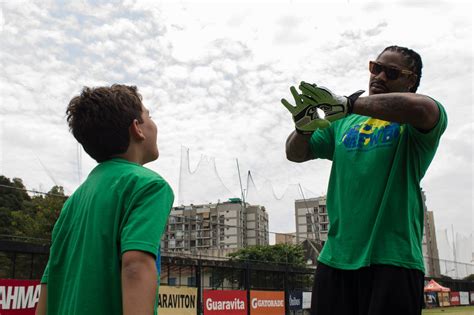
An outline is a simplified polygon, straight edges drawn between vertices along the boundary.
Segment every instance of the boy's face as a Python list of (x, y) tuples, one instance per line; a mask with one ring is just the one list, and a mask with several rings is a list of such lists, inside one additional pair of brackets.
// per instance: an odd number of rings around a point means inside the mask
[(150, 115), (149, 110), (142, 105), (142, 112), (141, 117), (143, 122), (141, 125), (142, 130), (145, 136), (144, 145), (144, 164), (153, 161), (157, 159), (159, 155), (159, 152), (157, 144), (157, 127)]

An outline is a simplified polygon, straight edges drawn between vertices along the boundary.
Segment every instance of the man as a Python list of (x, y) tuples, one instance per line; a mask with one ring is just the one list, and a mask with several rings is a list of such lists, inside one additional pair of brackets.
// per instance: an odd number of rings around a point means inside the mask
[[(296, 102), (296, 108), (283, 99), (283, 104), (294, 116), (296, 130), (289, 135), (286, 145), (287, 158), (295, 163), (319, 158), (332, 160), (332, 166), (327, 195), (327, 207), (330, 224), (327, 240), (320, 255), (313, 288), (312, 313), (320, 315), (369, 314), (421, 314), (423, 299), (424, 264), (422, 251), (423, 219), (423, 205), (420, 182), (433, 158), (447, 123), (446, 113), (441, 104), (429, 97), (415, 93), (420, 82), (422, 65), (421, 57), (411, 49), (390, 45), (370, 65), (369, 97), (359, 97), (364, 91), (360, 91), (348, 97), (337, 96), (327, 89), (303, 82), (300, 86), (301, 95), (292, 86), (291, 90)], [(318, 116), (318, 109), (325, 113), (324, 120)]]
[(113, 85), (109, 87), (84, 88), (81, 95), (72, 98), (67, 109), (67, 121), (74, 136), (88, 154), (99, 163), (92, 171), (86, 180), (66, 201), (53, 230), (50, 257), (42, 279), (42, 289), (36, 314), (156, 314), (157, 274), (155, 260), (174, 197), (171, 188), (163, 178), (142, 165), (157, 159), (159, 155), (157, 144), (157, 128), (143, 104), (135, 86)]

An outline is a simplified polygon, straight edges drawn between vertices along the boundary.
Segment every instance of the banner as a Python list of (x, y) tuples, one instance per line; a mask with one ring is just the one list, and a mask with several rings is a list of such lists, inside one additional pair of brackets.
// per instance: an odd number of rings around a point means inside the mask
[(247, 315), (247, 292), (239, 290), (203, 290), (203, 303), (204, 315), (220, 315), (218, 314), (227, 315)]
[(305, 309), (309, 309), (311, 308), (311, 304), (312, 292), (303, 292), (302, 301), (302, 308)]
[(426, 293), (425, 294), (425, 303), (428, 308), (438, 307), (439, 306), (438, 301), (438, 297), (436, 292), (428, 292)]
[(158, 306), (158, 313), (161, 315), (175, 315), (179, 314), (186, 315), (195, 315), (197, 312), (197, 288), (189, 287), (167, 286), (162, 285), (159, 289)]
[(250, 293), (250, 315), (264, 315), (268, 314), (273, 315), (285, 315), (285, 295), (283, 291), (256, 291), (252, 290)]
[(451, 292), (450, 295), (450, 304), (453, 305), (460, 305), (460, 296), (459, 292)]
[(0, 315), (34, 315), (37, 303), (39, 301), (40, 289), (40, 280), (24, 280), (0, 279)]
[(288, 297), (288, 304), (289, 310), (302, 310), (302, 303), (303, 295), (301, 291), (290, 291)]
[(450, 306), (450, 302), (449, 293), (447, 292), (438, 292), (438, 296), (439, 306), (443, 307), (446, 306)]
[(463, 305), (469, 305), (469, 292), (459, 292), (460, 294), (460, 304)]
[(473, 305), (474, 305), (474, 291), (470, 291), (470, 304)]

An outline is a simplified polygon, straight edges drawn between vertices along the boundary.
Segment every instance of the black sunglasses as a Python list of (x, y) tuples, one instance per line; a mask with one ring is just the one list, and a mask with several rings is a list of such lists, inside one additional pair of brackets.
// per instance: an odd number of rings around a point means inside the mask
[(388, 80), (395, 80), (399, 78), (401, 74), (410, 75), (415, 74), (412, 71), (403, 69), (397, 69), (399, 68), (385, 66), (379, 63), (374, 61), (370, 61), (369, 64), (369, 70), (371, 74), (377, 75), (381, 73), (382, 72), (384, 72)]

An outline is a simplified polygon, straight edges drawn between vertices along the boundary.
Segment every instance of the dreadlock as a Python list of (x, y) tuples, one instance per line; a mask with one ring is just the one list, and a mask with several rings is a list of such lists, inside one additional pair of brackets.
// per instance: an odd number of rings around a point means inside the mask
[(417, 75), (417, 79), (415, 85), (409, 91), (415, 93), (419, 85), (422, 73), (422, 67), (423, 67), (421, 58), (419, 54), (413, 50), (405, 47), (395, 46), (387, 46), (382, 52), (379, 56), (383, 54), (386, 51), (398, 52), (404, 56), (407, 62), (410, 69)]

